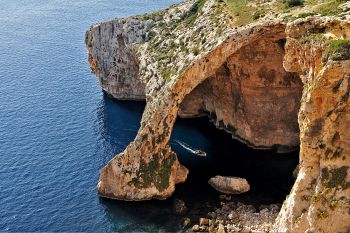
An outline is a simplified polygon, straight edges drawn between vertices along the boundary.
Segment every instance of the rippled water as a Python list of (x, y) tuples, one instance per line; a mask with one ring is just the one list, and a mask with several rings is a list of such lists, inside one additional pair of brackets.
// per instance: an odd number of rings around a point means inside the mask
[(116, 103), (103, 96), (94, 77), (89, 71), (84, 40), (85, 30), (93, 23), (112, 18), (142, 13), (166, 7), (179, 0), (50, 0), (0, 0), (0, 155), (0, 231), (109, 231), (130, 223), (129, 216), (116, 208), (111, 214), (108, 205), (102, 203), (94, 190), (98, 179), (98, 170), (116, 153), (121, 151), (136, 134), (143, 107), (142, 103)]
[[(98, 178), (98, 171), (117, 153), (123, 150), (137, 132), (144, 104), (140, 102), (120, 102), (114, 101), (103, 95), (94, 77), (88, 69), (86, 52), (84, 42), (84, 32), (93, 23), (116, 17), (138, 14), (166, 7), (181, 0), (75, 0), (0, 0), (0, 9), (0, 121), (0, 231), (170, 231), (177, 230), (183, 218), (172, 214), (172, 199), (164, 202), (156, 201), (141, 203), (127, 203), (102, 199), (98, 197), (95, 189)], [(185, 200), (190, 209), (189, 215), (198, 216), (202, 203), (215, 203), (217, 194), (206, 185), (207, 178), (218, 173), (246, 176), (253, 184), (253, 200), (267, 195), (272, 198), (269, 202), (281, 199), (290, 186), (291, 181), (280, 180), (280, 177), (288, 177), (296, 164), (296, 156), (292, 154), (279, 157), (268, 151), (258, 154), (232, 141), (229, 136), (215, 130), (206, 119), (194, 121), (178, 121), (174, 134), (172, 144), (184, 163), (191, 168), (191, 175), (187, 184), (179, 186), (175, 196)], [(208, 158), (195, 158), (176, 144), (175, 140), (181, 140), (194, 147), (207, 150)], [(273, 189), (263, 194), (267, 184), (272, 184)], [(228, 161), (227, 156), (234, 158)]]

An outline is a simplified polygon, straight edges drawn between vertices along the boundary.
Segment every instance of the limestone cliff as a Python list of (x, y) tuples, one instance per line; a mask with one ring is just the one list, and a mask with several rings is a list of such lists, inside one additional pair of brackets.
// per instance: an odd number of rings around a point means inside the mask
[(148, 36), (146, 33), (153, 24), (152, 21), (143, 21), (136, 19), (120, 20), (113, 20), (97, 25), (92, 26), (86, 35), (85, 41), (88, 48), (89, 54), (88, 60), (91, 70), (98, 78), (101, 88), (108, 94), (115, 98), (124, 99), (143, 100), (145, 96), (144, 84), (139, 79), (139, 65), (131, 46), (133, 44), (141, 43), (146, 41)]
[[(200, 0), (186, 2), (152, 14), (113, 20), (93, 26), (86, 33), (90, 67), (97, 77), (103, 90), (117, 99), (146, 99), (147, 103), (136, 138), (123, 152), (116, 156), (101, 170), (98, 190), (101, 196), (124, 200), (164, 199), (173, 193), (176, 184), (186, 181), (188, 170), (180, 164), (168, 143), (177, 116), (188, 117), (208, 115), (216, 126), (225, 130), (248, 145), (259, 148), (276, 147), (282, 151), (300, 145), (300, 171), (296, 182), (276, 222), (276, 230), (293, 232), (318, 231), (332, 232), (345, 231), (349, 228), (349, 139), (349, 80), (350, 72), (349, 23), (348, 8), (336, 12), (337, 16), (327, 17), (319, 15), (298, 19), (293, 14), (284, 12), (276, 16), (266, 13), (265, 17), (259, 13), (259, 20), (252, 22), (242, 17), (232, 16), (232, 1)], [(270, 4), (258, 3), (250, 8), (276, 9), (278, 1)], [(309, 14), (293, 8), (297, 14)], [(339, 224), (339, 216), (346, 221)], [(238, 27), (238, 22), (249, 24)], [(321, 9), (317, 4), (313, 9)]]
[(283, 206), (276, 223), (276, 231), (281, 232), (344, 232), (350, 229), (350, 177), (349, 173), (350, 159), (350, 106), (349, 102), (350, 84), (350, 43), (343, 41), (328, 41), (335, 38), (350, 38), (350, 21), (314, 19), (306, 21), (296, 21), (288, 25), (286, 30), (287, 34), (286, 55), (284, 61), (284, 66), (287, 70), (299, 73), (304, 85), (303, 95), (299, 113), (300, 137), (300, 170), (294, 186)]

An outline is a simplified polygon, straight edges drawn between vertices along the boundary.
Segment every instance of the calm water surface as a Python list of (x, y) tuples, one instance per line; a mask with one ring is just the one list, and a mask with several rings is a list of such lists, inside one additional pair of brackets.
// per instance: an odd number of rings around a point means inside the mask
[[(84, 32), (93, 23), (113, 18), (143, 13), (164, 8), (181, 0), (24, 0), (0, 0), (0, 95), (0, 232), (31, 231), (176, 231), (183, 217), (174, 216), (172, 209), (172, 199), (164, 202), (155, 201), (144, 203), (128, 203), (105, 200), (98, 197), (95, 189), (98, 178), (98, 171), (117, 153), (123, 150), (134, 137), (138, 129), (144, 103), (138, 102), (120, 102), (114, 101), (103, 95), (94, 77), (88, 69), (86, 52), (84, 42)], [(175, 196), (183, 199), (195, 210), (203, 202), (213, 201), (218, 195), (206, 187), (207, 178), (218, 173), (246, 176), (253, 184), (253, 200), (266, 195), (272, 198), (269, 202), (279, 200), (288, 190), (291, 180), (280, 182), (281, 174), (288, 178), (296, 162), (296, 155), (286, 155), (281, 158), (268, 151), (258, 155), (253, 151), (232, 142), (228, 136), (216, 131), (206, 119), (197, 121), (178, 121), (173, 137), (172, 144), (184, 163), (193, 169), (188, 183), (179, 187)], [(196, 158), (177, 144), (175, 140), (180, 140), (208, 152), (208, 158)], [(264, 194), (267, 177), (275, 188)], [(218, 164), (227, 164), (221, 171)], [(237, 155), (231, 160), (226, 159), (233, 154)], [(189, 215), (196, 216), (197, 212), (190, 211)], [(195, 186), (191, 180), (200, 180)], [(257, 162), (256, 157), (263, 158)], [(277, 163), (281, 159), (285, 163)], [(209, 173), (207, 167), (212, 168)]]
[(116, 153), (121, 151), (136, 134), (144, 104), (126, 103), (116, 104), (103, 96), (95, 79), (88, 69), (84, 41), (85, 30), (93, 23), (113, 18), (142, 13), (166, 7), (180, 0), (16, 0), (0, 0), (0, 97), (0, 231), (106, 231), (115, 230), (130, 223), (131, 217), (120, 209), (110, 210), (96, 195), (95, 188), (98, 177), (98, 170)]

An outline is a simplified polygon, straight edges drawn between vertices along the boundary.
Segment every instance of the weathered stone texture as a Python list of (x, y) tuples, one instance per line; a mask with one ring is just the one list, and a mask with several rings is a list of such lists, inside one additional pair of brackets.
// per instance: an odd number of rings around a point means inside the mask
[(311, 19), (303, 21), (297, 21), (288, 25), (287, 34), (286, 54), (284, 64), (287, 70), (300, 73), (304, 86), (301, 108), (299, 114), (300, 136), (301, 143), (300, 148), (300, 169), (297, 179), (291, 192), (284, 204), (275, 225), (277, 232), (345, 232), (350, 230), (350, 177), (349, 173), (350, 159), (350, 106), (349, 102), (350, 82), (350, 60), (333, 60), (327, 57), (326, 41), (312, 41), (308, 43), (301, 43), (300, 38), (313, 32), (321, 31), (332, 38), (349, 38), (350, 22), (326, 19), (322, 20), (318, 19)]
[(256, 40), (242, 48), (236, 53), (230, 56), (226, 61), (219, 69), (214, 76), (208, 78), (199, 85), (188, 95), (185, 98), (181, 105), (179, 112), (180, 117), (188, 117), (199, 116), (207, 114), (218, 128), (222, 128), (229, 132), (236, 138), (254, 147), (260, 148), (277, 146), (284, 150), (287, 148), (293, 149), (299, 145), (299, 129), (297, 119), (297, 114), (299, 109), (302, 89), (302, 84), (298, 75), (294, 73), (289, 73), (285, 71), (282, 64), (284, 54), (283, 41), (283, 34), (281, 39), (275, 41), (267, 39)]
[(141, 100), (145, 99), (145, 85), (139, 78), (139, 62), (134, 53), (133, 50), (136, 45), (145, 42), (148, 38), (148, 30), (153, 25), (153, 21), (151, 20), (146, 21), (131, 17), (127, 19), (113, 20), (92, 26), (86, 33), (86, 43), (88, 50), (88, 60), (92, 71), (98, 78), (101, 88), (108, 94), (117, 99), (124, 99)]

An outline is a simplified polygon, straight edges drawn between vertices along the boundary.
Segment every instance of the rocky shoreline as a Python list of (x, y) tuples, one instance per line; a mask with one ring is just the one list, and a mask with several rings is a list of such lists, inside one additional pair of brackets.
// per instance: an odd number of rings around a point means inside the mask
[(258, 209), (251, 205), (246, 205), (240, 202), (230, 202), (226, 203), (222, 203), (222, 207), (214, 212), (209, 212), (210, 219), (204, 218), (201, 219), (199, 225), (195, 225), (192, 227), (192, 231), (219, 232), (217, 233), (232, 232), (269, 232), (272, 230), (274, 222), (279, 212), (281, 206), (276, 204), (272, 204), (267, 206), (262, 206)]
[[(201, 215), (198, 219), (193, 222), (191, 220), (188, 216), (184, 215), (183, 224), (183, 232), (216, 232), (220, 233), (239, 232), (251, 233), (258, 232), (272, 232), (274, 222), (281, 208), (281, 203), (271, 204), (256, 204), (250, 203), (239, 196), (221, 195), (219, 197), (220, 200), (214, 208), (213, 206), (213, 211), (209, 211), (206, 215)], [(174, 211), (178, 214), (183, 215), (186, 211), (186, 206), (184, 201), (176, 199), (174, 202)]]

